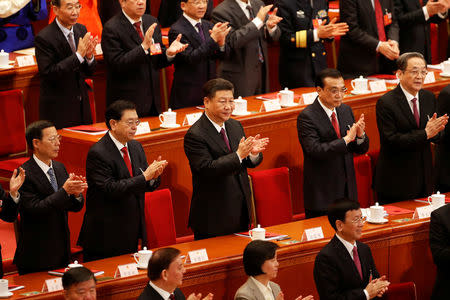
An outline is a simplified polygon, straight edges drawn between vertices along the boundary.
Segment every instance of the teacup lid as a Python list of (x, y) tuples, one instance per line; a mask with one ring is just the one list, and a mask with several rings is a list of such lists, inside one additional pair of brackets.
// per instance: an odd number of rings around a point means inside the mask
[(247, 101), (241, 97), (243, 96), (239, 96), (238, 99), (235, 99), (236, 102), (242, 102)]
[(172, 108), (168, 108), (168, 111), (167, 111), (162, 114), (176, 114), (176, 112), (174, 112), (170, 109)]
[(369, 208), (383, 208), (383, 206), (380, 206), (378, 202), (376, 202), (375, 205), (374, 205)]
[(70, 268), (81, 267), (84, 265), (79, 264), (77, 260), (75, 260), (74, 263), (70, 264), (69, 265)]
[(290, 90), (289, 91), (288, 87), (285, 87), (284, 90), (281, 90), (280, 93), (285, 94), (290, 94), (294, 92)]
[(2, 49), (0, 53), (1, 56), (5, 56), (10, 54), (6, 52)]
[(361, 75), (359, 77), (354, 79), (356, 81), (363, 81), (368, 80)]
[(262, 229), (259, 223), (257, 226), (257, 227), (252, 229), (252, 231), (258, 231), (256, 232), (261, 231), (265, 231), (265, 230), (263, 227)]
[(143, 247), (143, 249), (139, 251), (139, 253), (146, 254), (152, 253), (152, 251), (151, 250), (147, 250), (147, 247)]

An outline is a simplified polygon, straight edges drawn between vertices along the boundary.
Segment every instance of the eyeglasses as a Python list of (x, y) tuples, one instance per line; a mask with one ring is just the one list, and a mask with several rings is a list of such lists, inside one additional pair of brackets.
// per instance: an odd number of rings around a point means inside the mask
[(426, 70), (418, 70), (414, 69), (416, 70), (405, 70), (405, 72), (409, 72), (409, 73), (414, 76), (412, 77), (416, 77), (420, 74), (422, 77), (426, 77), (428, 73), (428, 71)]
[(201, 1), (203, 0), (195, 0), (197, 1), (188, 2), (195, 6), (207, 5), (208, 2), (205, 0)]
[(327, 87), (327, 91), (334, 95), (340, 94), (338, 93), (345, 94), (347, 92), (347, 88), (345, 87), (343, 88), (334, 88), (328, 89)]
[(351, 221), (353, 224), (357, 224), (359, 223), (364, 224), (366, 221), (366, 217), (364, 216), (360, 216), (362, 217), (358, 217), (354, 219)]
[(138, 127), (141, 121), (139, 120), (129, 120), (127, 121), (123, 121), (128, 127), (132, 127), (133, 125), (137, 127), (137, 125)]
[(71, 11), (75, 10), (79, 10), (83, 7), (82, 6), (81, 4), (76, 4), (78, 5), (69, 5), (65, 7), (65, 10)]
[(57, 144), (56, 143), (61, 141), (62, 137), (59, 135), (56, 135), (49, 137), (48, 140), (50, 142), (53, 144)]

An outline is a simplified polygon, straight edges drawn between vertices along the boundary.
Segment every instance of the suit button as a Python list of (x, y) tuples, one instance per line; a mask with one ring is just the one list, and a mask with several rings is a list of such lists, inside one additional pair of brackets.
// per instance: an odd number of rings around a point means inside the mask
[(315, 53), (312, 53), (312, 54), (313, 59), (316, 55)]

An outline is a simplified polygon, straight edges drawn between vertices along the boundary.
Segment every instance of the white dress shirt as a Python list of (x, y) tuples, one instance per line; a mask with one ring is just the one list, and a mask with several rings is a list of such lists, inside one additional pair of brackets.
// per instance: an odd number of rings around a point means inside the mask
[[(63, 26), (58, 20), (58, 18), (55, 18), (56, 22), (58, 26), (62, 32), (70, 46), (69, 35), (71, 32), (74, 40), (75, 41), (73, 41), (76, 48), (76, 45), (75, 36), (73, 30), (73, 25), (70, 30)], [(85, 59), (77, 52), (75, 53), (80, 63), (83, 63)], [(92, 58), (87, 60), (88, 65), (92, 64), (92, 63), (94, 60), (94, 55)]]
[(157, 286), (151, 281), (149, 281), (149, 285), (156, 290), (161, 297), (165, 300), (169, 300), (169, 298), (171, 294), (171, 293), (168, 292), (162, 289)]

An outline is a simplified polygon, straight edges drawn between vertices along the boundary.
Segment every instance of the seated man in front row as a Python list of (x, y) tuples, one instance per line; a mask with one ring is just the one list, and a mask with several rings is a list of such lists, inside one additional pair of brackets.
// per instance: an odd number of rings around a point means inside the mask
[[(179, 250), (174, 248), (169, 247), (159, 249), (154, 252), (148, 263), (148, 276), (150, 280), (137, 300), (182, 300), (186, 298), (178, 287), (182, 284), (183, 275), (185, 271), (181, 254)], [(188, 300), (200, 300), (202, 295), (193, 293), (188, 296)], [(214, 295), (210, 293), (202, 300), (212, 300)]]
[(62, 278), (62, 283), (64, 290), (64, 300), (96, 300), (96, 279), (94, 275), (90, 270), (85, 267), (75, 267), (77, 268), (72, 268), (65, 272)]
[(387, 281), (385, 276), (380, 277), (373, 260), (370, 248), (365, 244), (358, 241), (361, 237), (364, 220), (358, 202), (352, 201), (346, 198), (343, 198), (336, 201), (329, 207), (328, 214), (329, 222), (336, 232), (335, 236), (331, 240), (320, 252), (316, 258), (314, 268), (314, 279), (321, 300), (332, 299), (371, 299), (377, 296), (382, 296), (387, 289), (390, 283)]

